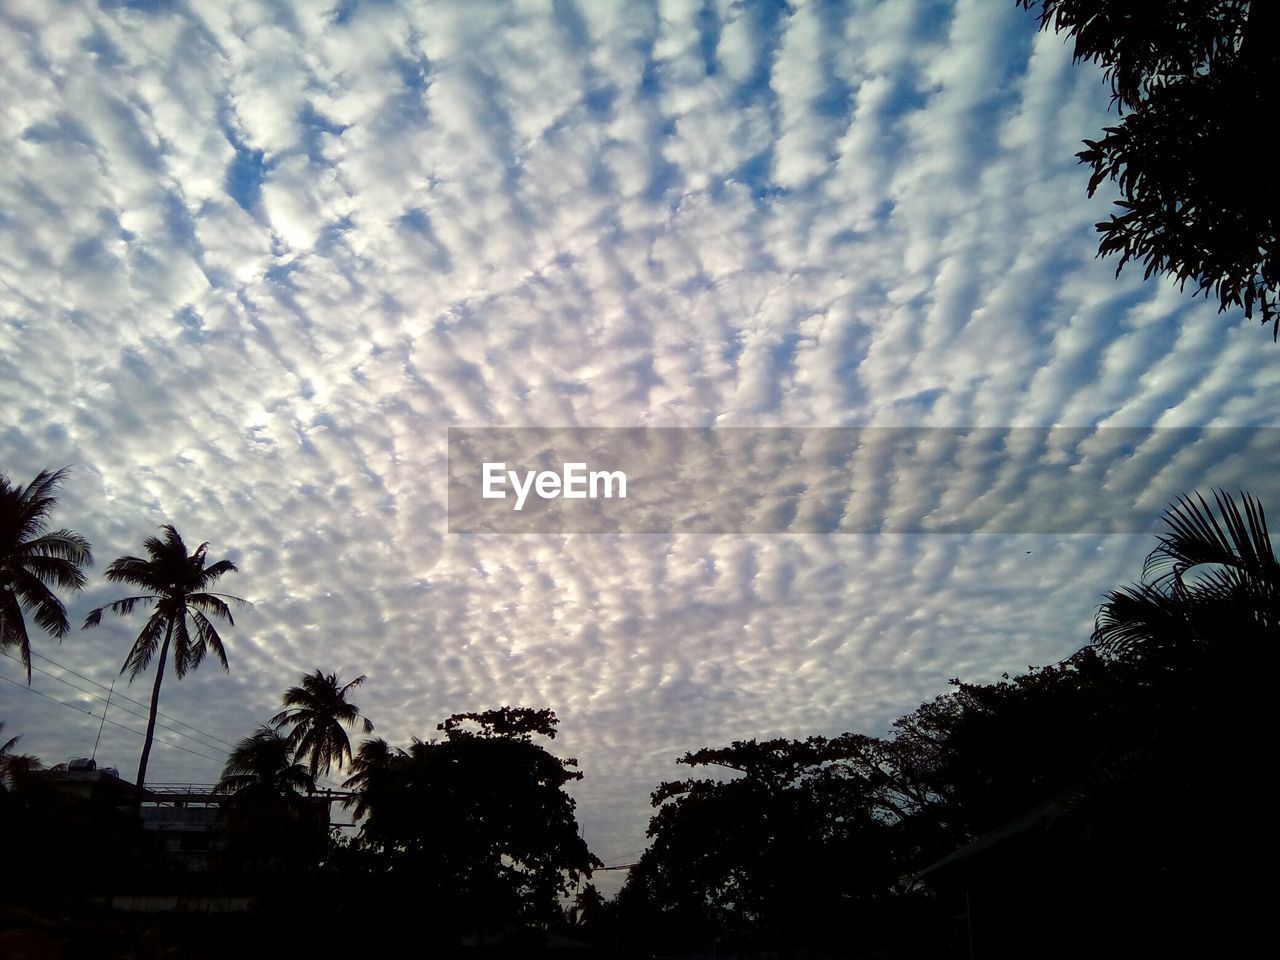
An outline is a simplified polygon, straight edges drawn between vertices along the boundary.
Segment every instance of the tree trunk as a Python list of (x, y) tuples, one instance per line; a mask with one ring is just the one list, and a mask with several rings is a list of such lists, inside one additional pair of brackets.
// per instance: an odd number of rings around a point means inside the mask
[(151, 698), (148, 724), (146, 732), (136, 780), (137, 793), (139, 806), (142, 800), (149, 757), (152, 745), (158, 707), (158, 700), (174, 624), (171, 615), (167, 625), (165, 638), (158, 662), (158, 667)]

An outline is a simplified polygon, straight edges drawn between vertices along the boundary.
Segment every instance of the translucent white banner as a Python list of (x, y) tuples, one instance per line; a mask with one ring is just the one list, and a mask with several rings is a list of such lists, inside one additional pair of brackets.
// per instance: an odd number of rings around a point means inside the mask
[(1280, 428), (858, 428), (450, 428), (449, 433), (449, 532), (454, 533), (688, 533), (711, 534), (814, 533), (1145, 533), (1157, 530), (1160, 513), (1173, 498), (1200, 489), (1248, 490), (1266, 503), (1280, 503)]

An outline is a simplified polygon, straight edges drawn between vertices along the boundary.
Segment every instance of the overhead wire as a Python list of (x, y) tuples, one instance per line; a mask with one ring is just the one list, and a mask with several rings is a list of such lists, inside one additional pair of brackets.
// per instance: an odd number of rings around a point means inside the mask
[[(72, 675), (101, 689), (109, 689), (108, 686), (82, 674), (33, 650), (32, 655), (63, 670)], [(157, 710), (156, 715), (172, 722), (196, 731), (212, 740), (230, 748), (234, 748), (233, 744), (216, 736), (209, 734), (186, 722), (170, 716), (162, 711)], [(122, 699), (149, 710), (150, 705), (122, 693), (115, 695), (115, 699)]]
[[(157, 721), (156, 726), (160, 729), (179, 737), (183, 737), (207, 749), (219, 749), (219, 745), (234, 751), (235, 745), (226, 740), (157, 710), (156, 715), (194, 731), (209, 742), (205, 742), (190, 734)], [(70, 687), (78, 692), (114, 707), (134, 717), (149, 720), (149, 714), (140, 714), (121, 706), (118, 701), (123, 699), (137, 706), (149, 709), (148, 705), (118, 692), (110, 698), (82, 688), (68, 680), (33, 664), (32, 669)], [(32, 651), (33, 656), (101, 689), (110, 690), (108, 686), (90, 678), (42, 654)], [(226, 760), (210, 757), (166, 740), (159, 741), (168, 745), (222, 765)], [(144, 738), (146, 733), (105, 718), (105, 708), (101, 720)], [(342, 790), (342, 786), (329, 778), (317, 776), (316, 780), (331, 789)], [(80, 707), (41, 693), (45, 698), (80, 711)], [(0, 651), (6, 657), (20, 663), (20, 659), (5, 651)], [(7, 677), (3, 677), (16, 685), (25, 686)], [(97, 716), (90, 711), (83, 710), (90, 715)]]
[[(0, 679), (4, 680), (29, 692), (55, 703), (92, 717), (96, 716), (91, 710), (87, 710), (78, 705), (66, 702), (36, 689), (18, 680), (13, 679), (0, 671)], [(154, 741), (215, 763), (223, 763), (221, 759), (209, 756), (171, 742), (159, 737), (153, 737)], [(109, 719), (104, 719), (106, 723), (132, 733), (137, 736), (145, 738), (145, 733), (128, 726)]]
[[(91, 690), (87, 690), (78, 686), (65, 678), (51, 672), (33, 663), (32, 667), (33, 671), (42, 674), (68, 686), (80, 693), (112, 706), (128, 715), (145, 720), (149, 720), (149, 715), (131, 710), (117, 702), (121, 699), (127, 699), (132, 703), (138, 703), (130, 698), (125, 698), (121, 695), (104, 697)], [(191, 740), (201, 746), (212, 749), (219, 749), (219, 744), (230, 747), (232, 745), (214, 736), (184, 724), (194, 730), (210, 742), (206, 742), (182, 731), (169, 726), (157, 720), (156, 724), (157, 728)], [(59, 667), (63, 666), (45, 658), (47, 662)], [(10, 654), (4, 653), (11, 659), (17, 659)], [(92, 681), (87, 681), (99, 686), (104, 686)], [(69, 674), (75, 672), (68, 669)], [(88, 678), (79, 677), (83, 680)]]

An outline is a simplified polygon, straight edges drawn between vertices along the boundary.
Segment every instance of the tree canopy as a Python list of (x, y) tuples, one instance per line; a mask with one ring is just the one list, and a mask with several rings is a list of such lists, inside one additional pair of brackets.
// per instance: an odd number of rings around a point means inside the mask
[(325, 674), (319, 668), (311, 674), (303, 676), (301, 685), (290, 688), (283, 696), (284, 710), (272, 717), (271, 724), (278, 727), (290, 726), (289, 740), (298, 758), (309, 757), (311, 778), (330, 772), (333, 763), (343, 767), (351, 758), (350, 742), (343, 727), (360, 723), (365, 733), (371, 733), (374, 728), (372, 721), (360, 714), (358, 706), (347, 699), (349, 693), (366, 679), (364, 674), (343, 685), (335, 673)]
[(393, 750), (382, 740), (366, 741), (358, 751), (350, 781), (365, 816), (356, 847), (374, 855), (379, 867), (397, 877), (412, 878), (415, 890), (450, 906), (447, 912), (462, 926), (514, 922), (542, 922), (558, 913), (557, 901), (598, 864), (579, 834), (574, 812), (575, 802), (563, 788), (581, 777), (576, 760), (553, 757), (534, 737), (554, 737), (557, 718), (551, 710), (504, 708), (452, 716), (439, 725), (444, 738), (430, 741), (414, 740), (408, 749)]
[(231, 862), (242, 868), (271, 871), (314, 864), (321, 856), (328, 839), (319, 806), (308, 806), (304, 795), (315, 791), (314, 779), (305, 766), (295, 761), (295, 749), (289, 738), (269, 726), (263, 726), (236, 744), (227, 759), (217, 789), (228, 796), (228, 855)]
[(68, 472), (65, 468), (57, 471), (41, 470), (27, 486), (14, 485), (7, 476), (0, 474), (0, 650), (14, 646), (31, 682), (30, 641), (23, 612), (33, 614), (36, 624), (56, 638), (63, 638), (70, 628), (63, 603), (53, 591), (53, 586), (78, 591), (86, 582), (83, 569), (92, 563), (91, 547), (84, 537), (68, 529), (48, 530), (49, 515), (58, 502), (54, 492)]
[[(1126, 932), (1109, 950), (1151, 949), (1160, 917), (1183, 913), (1202, 918), (1175, 936), (1212, 939), (1247, 926), (1247, 898), (1220, 885), (1219, 879), (1240, 874), (1266, 820), (1237, 807), (1224, 817), (1225, 789), (1254, 764), (1267, 718), (1280, 612), (1280, 572), (1261, 505), (1249, 495), (1178, 498), (1163, 515), (1165, 530), (1144, 566), (1142, 582), (1107, 593), (1099, 609), (1093, 643), (1062, 661), (988, 683), (961, 683), (896, 721), (887, 734), (742, 741), (686, 753), (680, 764), (725, 772), (661, 784), (654, 793), (649, 848), (633, 869), (618, 901), (624, 924), (656, 950), (727, 938), (765, 951), (804, 947), (818, 953), (847, 949), (852, 929), (860, 949), (877, 950), (945, 926), (921, 883), (949, 890), (958, 869), (966, 889), (978, 883), (991, 903), (1009, 904), (1009, 926), (1040, 940), (1016, 942), (1021, 954), (1072, 956), (1109, 924)], [(1090, 912), (1053, 944), (1042, 939), (1051, 918), (1037, 911), (1084, 888), (1092, 892)], [(940, 940), (915, 946), (926, 954), (944, 949)]]
[(206, 564), (208, 544), (204, 542), (189, 555), (183, 539), (173, 525), (163, 525), (163, 538), (152, 536), (144, 541), (147, 559), (126, 555), (113, 560), (106, 572), (107, 580), (140, 588), (144, 593), (125, 597), (90, 611), (83, 626), (87, 628), (98, 626), (105, 610), (126, 617), (138, 604), (151, 605), (152, 612), (130, 650), (120, 673), (129, 672), (130, 681), (145, 671), (158, 649), (159, 659), (150, 704), (150, 711), (136, 781), (139, 791), (145, 786), (147, 767), (154, 736), (159, 694), (169, 652), (173, 648), (175, 673), (179, 679), (202, 663), (207, 653), (212, 654), (226, 671), (228, 664), (222, 640), (211, 618), (234, 624), (227, 601), (242, 605), (247, 601), (209, 590), (220, 577), (238, 569), (229, 558)]
[(1114, 182), (1120, 191), (1119, 212), (1099, 224), (1099, 256), (1119, 255), (1118, 273), (1130, 260), (1145, 265), (1145, 275), (1162, 274), (1218, 298), (1221, 311), (1233, 306), (1273, 326), (1273, 338), (1280, 336), (1276, 297), (1280, 273), (1275, 260), (1280, 209), (1273, 149), (1267, 145), (1265, 130), (1274, 110), (1272, 91), (1280, 58), (1280, 12), (1274, 2), (1236, 0), (1018, 0), (1027, 10), (1039, 5), (1039, 26), (1068, 34), (1074, 41), (1074, 59), (1099, 63), (1109, 81), (1120, 119), (1076, 156), (1093, 169), (1087, 186), (1090, 197), (1105, 182)]

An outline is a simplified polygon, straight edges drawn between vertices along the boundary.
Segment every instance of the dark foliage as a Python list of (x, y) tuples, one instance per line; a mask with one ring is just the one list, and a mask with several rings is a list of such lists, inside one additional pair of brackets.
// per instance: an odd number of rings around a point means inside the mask
[(157, 859), (154, 850), (143, 835), (138, 821), (102, 797), (83, 799), (55, 790), (36, 769), (40, 765), (27, 762), (9, 771), (8, 789), (0, 789), (0, 847), (4, 852), (3, 868), (0, 872), (0, 903), (31, 903), (77, 904), (105, 891), (130, 889), (151, 873)]
[(66, 468), (56, 471), (42, 470), (26, 487), (13, 485), (7, 476), (0, 474), (0, 650), (15, 648), (31, 682), (30, 642), (24, 615), (30, 614), (41, 628), (56, 638), (62, 638), (69, 630), (65, 607), (52, 588), (79, 590), (86, 583), (83, 568), (92, 564), (91, 546), (81, 535), (67, 529), (47, 530), (49, 515), (58, 502), (53, 493), (68, 473)]
[(303, 872), (318, 865), (328, 845), (326, 809), (307, 798), (316, 788), (308, 769), (294, 760), (295, 748), (289, 739), (270, 727), (263, 727), (238, 743), (229, 756), (217, 789), (230, 796), (226, 805), (228, 868), (239, 872), (271, 875), (286, 871)]
[(326, 674), (318, 668), (314, 673), (303, 676), (301, 685), (289, 689), (283, 696), (284, 710), (273, 717), (271, 723), (278, 727), (290, 726), (289, 740), (297, 758), (308, 757), (311, 777), (327, 774), (335, 763), (341, 767), (351, 759), (351, 748), (344, 727), (360, 724), (366, 734), (374, 730), (373, 722), (360, 714), (358, 706), (347, 699), (351, 691), (367, 679), (362, 675), (343, 685), (334, 673)]
[(144, 787), (158, 708), (159, 693), (169, 652), (173, 649), (175, 673), (179, 679), (202, 663), (206, 654), (212, 654), (226, 670), (228, 665), (223, 643), (213, 620), (234, 623), (227, 601), (243, 605), (244, 600), (209, 590), (224, 575), (237, 569), (233, 562), (225, 559), (206, 565), (207, 542), (190, 554), (174, 526), (164, 525), (164, 538), (150, 537), (144, 542), (147, 559), (124, 555), (112, 562), (105, 573), (109, 582), (129, 584), (144, 591), (90, 611), (83, 626), (87, 628), (98, 626), (105, 610), (126, 617), (139, 604), (151, 607), (151, 614), (134, 643), (120, 672), (129, 671), (130, 681), (145, 671), (159, 650), (159, 659), (150, 704), (150, 713), (136, 780), (138, 788)]
[(927, 798), (915, 796), (915, 787), (901, 778), (895, 743), (848, 735), (834, 739), (744, 741), (726, 748), (689, 753), (679, 761), (693, 766), (716, 765), (741, 774), (731, 779), (696, 778), (662, 784), (652, 796), (657, 810), (650, 824), (651, 846), (631, 873), (618, 903), (630, 936), (657, 950), (730, 945), (743, 950), (840, 952), (850, 944), (851, 927), (863, 947), (911, 943), (919, 933), (928, 942), (927, 922), (905, 931), (897, 926), (904, 916), (929, 913), (929, 906), (909, 891), (909, 873), (920, 846), (939, 848), (935, 829), (918, 815)]
[[(987, 684), (963, 683), (897, 721), (887, 738), (848, 734), (829, 739), (746, 741), (684, 755), (680, 763), (727, 768), (732, 776), (663, 783), (653, 795), (652, 842), (620, 896), (621, 921), (632, 939), (655, 949), (731, 943), (750, 950), (889, 951), (895, 955), (937, 955), (946, 948), (946, 915), (969, 911), (979, 895), (987, 927), (983, 956), (1113, 956), (1238, 943), (1257, 922), (1258, 897), (1223, 880), (1245, 875), (1265, 818), (1231, 786), (1258, 762), (1274, 670), (1280, 576), (1261, 505), (1245, 494), (1237, 500), (1219, 492), (1212, 503), (1198, 496), (1182, 498), (1165, 513), (1166, 530), (1146, 564), (1144, 582), (1110, 593), (1099, 611), (1095, 643), (1062, 662)], [(951, 943), (963, 956), (971, 930)], [(1058, 928), (1060, 911), (1071, 910), (1072, 924)]]
[(426, 742), (416, 739), (407, 750), (392, 750), (381, 740), (366, 741), (357, 752), (348, 784), (357, 790), (356, 802), (366, 817), (357, 840), (334, 861), (338, 867), (368, 878), (382, 876), (438, 907), (452, 932), (496, 930), (513, 925), (544, 926), (560, 915), (557, 901), (597, 864), (578, 833), (573, 800), (563, 788), (581, 776), (575, 760), (556, 758), (532, 739), (536, 735), (553, 737), (557, 720), (550, 710), (505, 708), (487, 712), (454, 715), (438, 726), (445, 738)]
[(1098, 224), (1100, 255), (1119, 255), (1117, 273), (1131, 260), (1144, 265), (1146, 277), (1159, 272), (1218, 298), (1222, 310), (1235, 306), (1273, 326), (1273, 337), (1280, 336), (1280, 316), (1275, 305), (1279, 273), (1275, 260), (1280, 210), (1273, 148), (1267, 145), (1265, 131), (1274, 108), (1272, 92), (1280, 62), (1280, 14), (1275, 3), (1244, 0), (1018, 0), (1025, 9), (1039, 5), (1040, 28), (1064, 32), (1073, 38), (1075, 59), (1100, 63), (1110, 83), (1120, 120), (1077, 156), (1092, 168), (1088, 186), (1089, 196), (1108, 180), (1119, 187), (1121, 212)]

